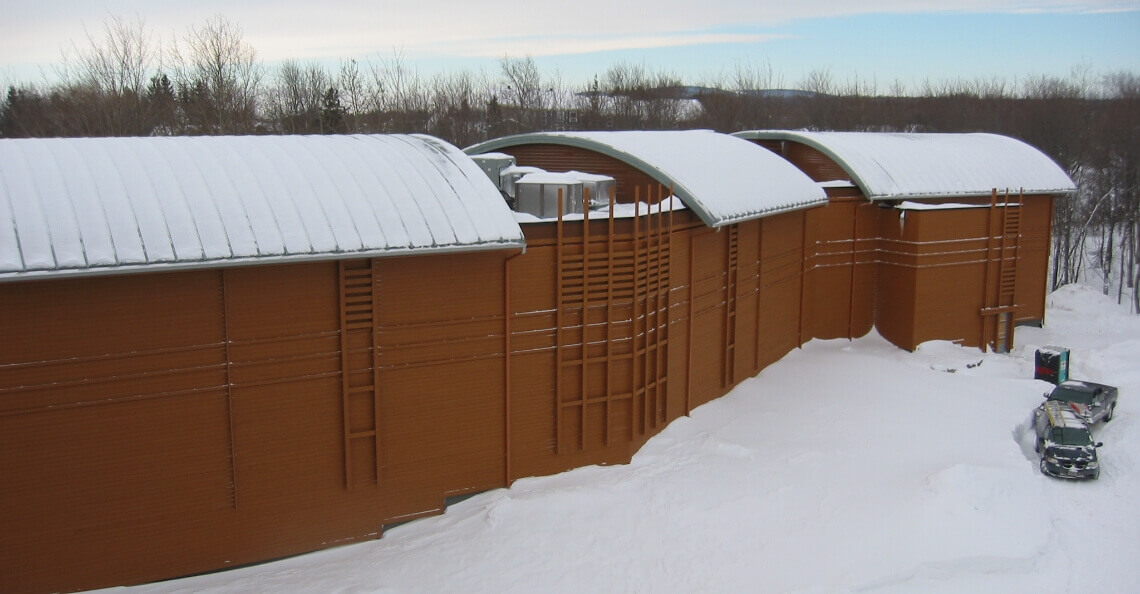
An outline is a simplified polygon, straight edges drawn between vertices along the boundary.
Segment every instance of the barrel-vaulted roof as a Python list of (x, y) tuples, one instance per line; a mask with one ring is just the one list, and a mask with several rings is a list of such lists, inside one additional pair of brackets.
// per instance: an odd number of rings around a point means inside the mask
[(760, 140), (780, 140), (800, 143), (819, 150), (838, 164), (869, 199), (913, 199), (967, 196), (989, 196), (993, 190), (1023, 191), (1027, 194), (1067, 194), (1075, 191), (1075, 186), (1067, 174), (1045, 154), (1024, 142), (1005, 136), (983, 133), (887, 133), (756, 130), (735, 133), (738, 137)]
[(330, 259), (354, 256), (378, 256), (452, 250), (474, 250), (524, 246), (523, 234), (499, 192), (469, 157), (447, 142), (424, 135), (354, 135), (342, 136), (164, 137), (0, 140), (0, 280), (55, 274), (93, 274), (157, 268), (215, 266), (303, 259)]
[(510, 136), (478, 144), (466, 149), (469, 154), (478, 154), (526, 144), (557, 144), (587, 149), (612, 157), (635, 167), (667, 187), (709, 226), (715, 227), (786, 211), (820, 205), (826, 202), (825, 192), (799, 170), (774, 154), (752, 143), (727, 135), (704, 130), (682, 131), (552, 132), (535, 133)]

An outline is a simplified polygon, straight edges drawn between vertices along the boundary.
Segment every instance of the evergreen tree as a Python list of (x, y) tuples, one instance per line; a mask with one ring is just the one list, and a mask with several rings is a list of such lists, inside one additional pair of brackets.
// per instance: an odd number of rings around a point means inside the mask
[(323, 97), (320, 121), (320, 129), (321, 133), (330, 134), (342, 134), (347, 131), (346, 120), (346, 111), (341, 102), (339, 90), (335, 87), (329, 87)]
[(175, 133), (177, 121), (177, 105), (174, 87), (166, 74), (156, 74), (150, 79), (145, 97), (145, 104), (148, 117), (149, 133), (153, 135), (171, 135)]

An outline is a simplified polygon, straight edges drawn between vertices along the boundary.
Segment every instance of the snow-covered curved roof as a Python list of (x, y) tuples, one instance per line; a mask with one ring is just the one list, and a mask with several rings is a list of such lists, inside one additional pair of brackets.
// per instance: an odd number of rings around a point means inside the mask
[(446, 250), (477, 250), (525, 245), (522, 232), (501, 195), (473, 161), (454, 146), (433, 137), (418, 135), (354, 135), (342, 136), (161, 137), (0, 140), (0, 281), (42, 274), (123, 272), (140, 268), (214, 266), (283, 260), (391, 255)]
[(639, 169), (665, 186), (671, 186), (675, 194), (709, 226), (715, 227), (785, 211), (820, 205), (826, 202), (825, 193), (811, 179), (784, 160), (755, 144), (727, 135), (705, 130), (684, 131), (550, 132), (510, 136), (475, 145), (466, 149), (469, 154), (478, 154), (524, 144), (559, 144), (588, 149), (615, 158)]
[(1031, 194), (1067, 194), (1075, 191), (1075, 186), (1067, 174), (1045, 154), (1024, 142), (1005, 136), (982, 133), (893, 133), (770, 131), (741, 131), (734, 135), (749, 139), (784, 140), (801, 143), (821, 151), (846, 171), (869, 199), (914, 199), (959, 196), (989, 196), (993, 189)]

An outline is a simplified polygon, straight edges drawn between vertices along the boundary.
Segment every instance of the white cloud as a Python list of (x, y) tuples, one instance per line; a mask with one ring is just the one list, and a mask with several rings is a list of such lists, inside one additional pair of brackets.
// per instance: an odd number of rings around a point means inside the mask
[(763, 34), (682, 34), (680, 35), (655, 35), (601, 38), (580, 38), (508, 40), (487, 40), (482, 48), (478, 49), (479, 55), (491, 57), (506, 55), (514, 56), (527, 54), (535, 56), (568, 55), (618, 50), (645, 49), (731, 43), (756, 43), (779, 39), (787, 39), (789, 35)]
[(577, 3), (509, 0), (440, 0), (433, 2), (400, 2), (368, 0), (332, 0), (320, 5), (307, 0), (210, 0), (194, 2), (167, 0), (74, 0), (17, 3), (0, 23), (0, 63), (58, 61), (60, 48), (83, 42), (83, 26), (96, 31), (109, 16), (140, 17), (165, 41), (219, 13), (243, 27), (247, 39), (265, 60), (348, 57), (402, 47), (414, 53), (467, 57), (510, 54), (567, 55), (618, 49), (644, 49), (719, 43), (762, 42), (779, 36), (778, 26), (795, 20), (877, 13), (1075, 12), (1140, 11), (1140, 0), (802, 0), (657, 0), (652, 3), (624, 3), (611, 0), (581, 0)]
[[(915, 14), (919, 13), (1024, 12), (1099, 12), (1115, 10), (1140, 11), (1140, 1), (1100, 0), (874, 0), (803, 0), (794, 3), (787, 0), (658, 0), (653, 3), (620, 3), (609, 0), (581, 0), (577, 3), (504, 0), (385, 4), (346, 0), (298, 20), (295, 12), (309, 3), (277, 5), (276, 9), (250, 10), (249, 17), (233, 17), (245, 26), (252, 39), (266, 39), (266, 44), (256, 44), (267, 58), (296, 57), (309, 51), (315, 57), (345, 56), (350, 53), (337, 48), (371, 48), (365, 52), (400, 46), (413, 53), (473, 57), (509, 55), (568, 55), (618, 49), (643, 49), (698, 45), (708, 43), (760, 42), (779, 37), (778, 26), (795, 20), (877, 13)], [(313, 31), (339, 31), (331, 40)]]

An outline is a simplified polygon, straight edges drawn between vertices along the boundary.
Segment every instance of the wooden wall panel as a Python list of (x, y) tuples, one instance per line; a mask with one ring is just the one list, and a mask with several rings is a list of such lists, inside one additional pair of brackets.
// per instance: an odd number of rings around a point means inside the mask
[(880, 242), (879, 237), (880, 217), (885, 210), (870, 201), (859, 200), (853, 208), (855, 235), (853, 275), (849, 319), (849, 338), (856, 338), (866, 335), (874, 327), (875, 303), (877, 297), (878, 275), (880, 256)]
[(979, 346), (983, 321), (980, 314), (985, 299), (987, 267), (985, 250), (991, 213), (989, 208), (969, 208), (965, 209), (915, 210), (907, 211), (908, 223), (916, 230), (915, 283), (913, 340), (916, 346), (927, 340), (938, 339), (957, 341), (964, 345)]
[[(5, 315), (2, 320), (4, 336), (22, 336), (20, 345), (7, 344), (2, 346), (5, 363), (29, 362), (101, 356), (111, 353), (158, 350), (193, 345), (221, 344), (222, 321), (219, 315), (222, 299), (216, 270), (191, 273), (120, 275), (79, 279), (5, 283), (0, 292), (0, 311), (8, 312), (19, 311), (21, 316)], [(73, 338), (62, 343), (56, 339), (61, 335)], [(126, 327), (120, 322), (126, 318), (133, 321)]]
[[(0, 484), (0, 591), (75, 589), (115, 583), (119, 579), (144, 580), (170, 576), (186, 563), (207, 563), (211, 555), (203, 544), (202, 519), (230, 512), (235, 502), (224, 370), (225, 353), (219, 273), (201, 272), (0, 284), (0, 336)], [(155, 543), (166, 546), (174, 559), (156, 555)]]
[(803, 326), (805, 337), (829, 339), (851, 337), (852, 293), (856, 257), (855, 226), (855, 213), (859, 202), (845, 199), (831, 201), (827, 206), (806, 211), (804, 270), (804, 297)]
[(1054, 198), (1050, 196), (1026, 196), (1022, 207), (1020, 257), (1016, 292), (1018, 304), (1022, 306), (1014, 321), (1040, 324), (1044, 319), (1046, 297), (1048, 293), (1049, 265), (1049, 256), (1051, 248), (1052, 215)]
[(506, 436), (504, 334), (504, 255), (497, 252), (377, 260), (378, 289), (379, 393), (383, 460), (382, 481), (388, 517), (401, 518), (442, 508), (445, 496), (489, 489), (507, 484), (504, 458)]
[(759, 373), (760, 369), (757, 365), (759, 302), (760, 266), (760, 240), (761, 220), (753, 220), (738, 224), (738, 276), (735, 290), (737, 295), (735, 309), (735, 340), (732, 384), (735, 384)]
[(758, 339), (758, 366), (761, 370), (803, 343), (800, 338), (804, 211), (797, 211), (763, 219), (760, 236), (761, 270), (759, 278), (760, 310), (760, 327)]
[(914, 247), (917, 236), (917, 226), (910, 223), (902, 210), (888, 209), (879, 213), (879, 263), (876, 280), (875, 327), (883, 337), (901, 348), (912, 350), (917, 346), (914, 337), (915, 314), (916, 268)]
[(689, 281), (691, 274), (691, 243), (689, 237), (694, 231), (691, 227), (680, 226), (675, 230), (671, 248), (672, 252), (671, 269), (672, 286), (670, 292), (671, 325), (669, 335), (669, 356), (668, 360), (670, 379), (668, 389), (668, 397), (669, 409), (666, 414), (669, 419), (676, 419), (691, 412), (690, 391), (690, 357), (691, 349), (690, 336), (691, 312), (690, 308), (692, 293)]
[(4, 486), (0, 493), (0, 591), (11, 592), (79, 589), (132, 581), (153, 580), (185, 572), (185, 564), (214, 562), (202, 529), (225, 519), (233, 500), (224, 396), (217, 393), (201, 393), (190, 396), (152, 399), (129, 403), (65, 409), (46, 413), (0, 417), (0, 473)]
[(983, 263), (968, 265), (954, 265), (937, 268), (921, 267), (916, 270), (914, 300), (915, 306), (913, 338), (911, 348), (929, 340), (951, 340), (966, 346), (979, 346), (982, 327), (982, 319), (979, 313), (983, 304), (984, 283), (985, 271)]
[(691, 235), (691, 260), (693, 264), (690, 284), (692, 296), (691, 330), (690, 405), (694, 408), (715, 399), (727, 391), (724, 381), (727, 291), (725, 261), (727, 234), (710, 230), (702, 230)]

